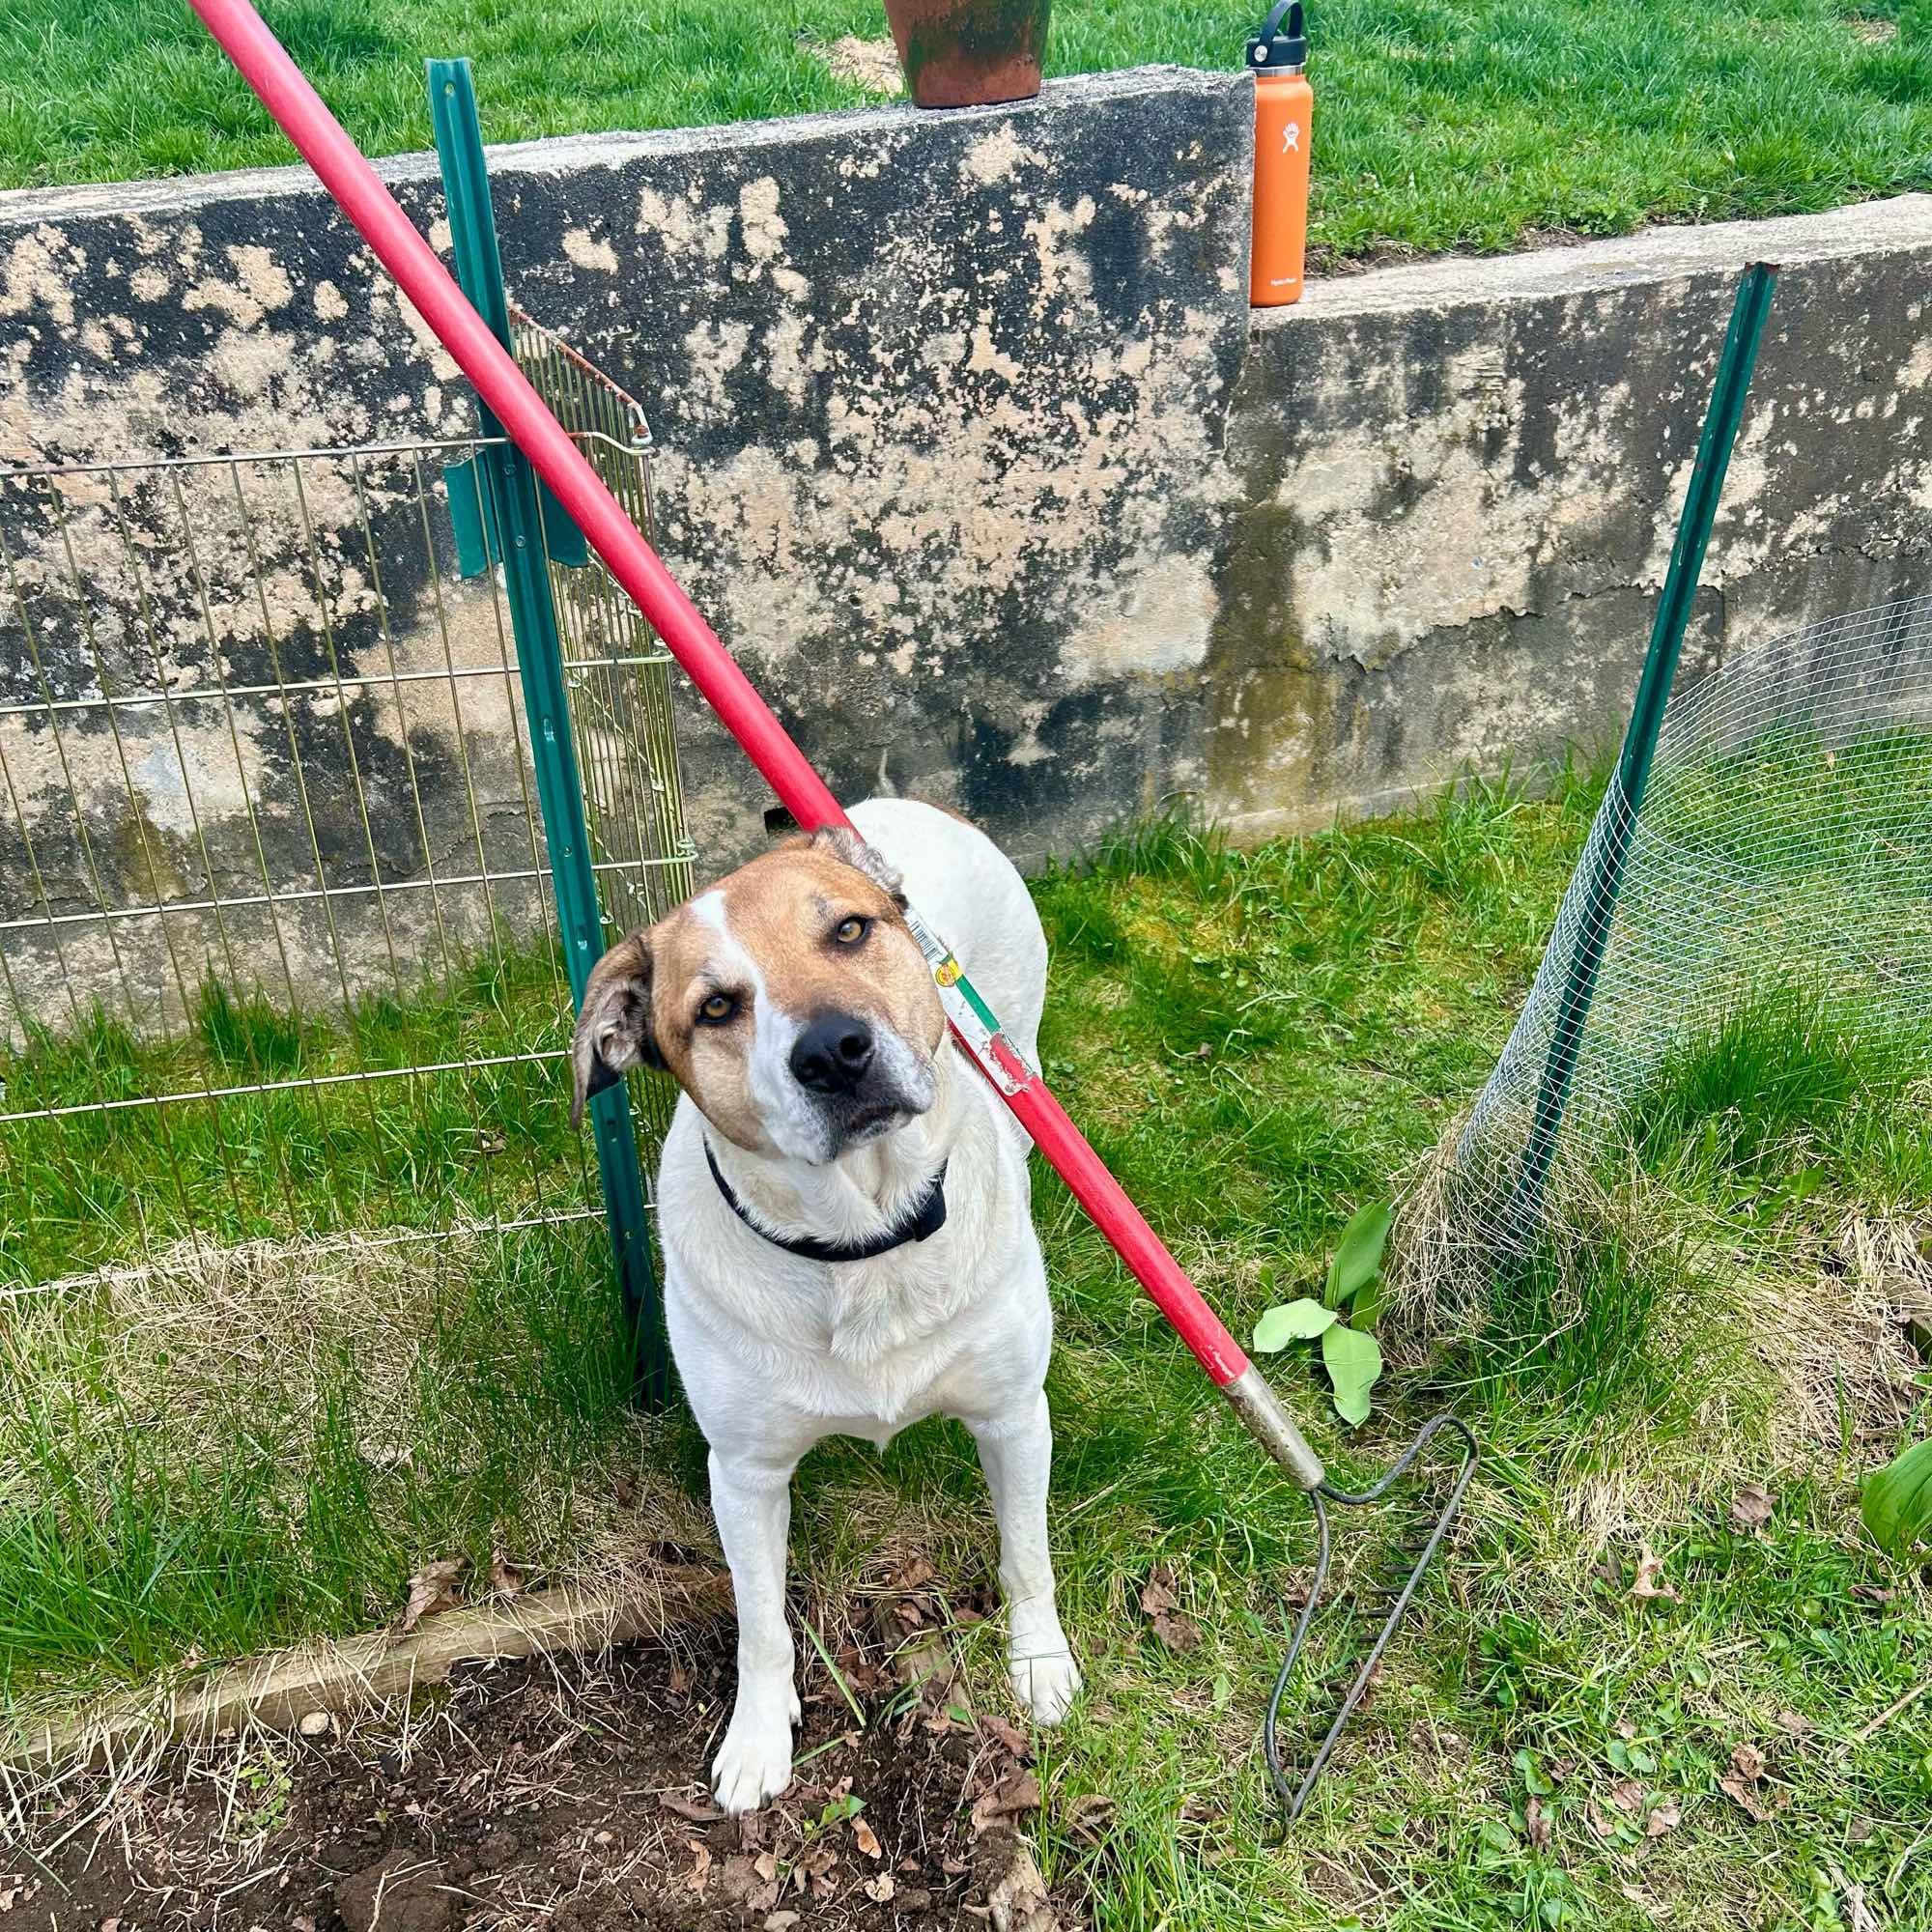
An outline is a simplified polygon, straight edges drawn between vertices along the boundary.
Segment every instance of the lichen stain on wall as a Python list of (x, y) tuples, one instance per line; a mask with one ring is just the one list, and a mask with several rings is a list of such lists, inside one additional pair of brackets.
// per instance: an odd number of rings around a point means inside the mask
[[(1080, 244), (1096, 223), (1094, 195), (1062, 196), (1055, 154), (1002, 126), (970, 141), (955, 165), (960, 232), (982, 239), (962, 275), (958, 242), (942, 245), (923, 223), (888, 222), (837, 284), (827, 285), (819, 253), (796, 251), (787, 190), (770, 175), (747, 182), (737, 196), (741, 240), (753, 265), (780, 278), (787, 270), (818, 298), (756, 323), (724, 315), (735, 261), (684, 298), (701, 318), (680, 334), (681, 358), (651, 377), (673, 420), (728, 430), (722, 446), (671, 435), (660, 459), (667, 550), (710, 586), (730, 643), (776, 669), (837, 646), (930, 678), (960, 673), (962, 653), (980, 655), (990, 603), (1023, 597), (1032, 629), (1052, 638), (1065, 686), (1164, 674), (1201, 663), (1213, 614), (1212, 582), (1184, 527), (1229, 496), (1214, 451), (1216, 391), (1234, 312), (1161, 298), (1160, 284), (1135, 279), (1132, 317), (1094, 327), (1093, 262)], [(702, 223), (690, 197), (651, 195), (645, 212), (671, 251), (686, 247)], [(1013, 689), (1008, 701), (1020, 766), (1056, 757), (1037, 733), (1039, 702)], [(1164, 235), (1202, 227), (1213, 211), (1197, 183), (1160, 197)], [(810, 427), (783, 441), (738, 441), (748, 422)], [(1153, 196), (1110, 198), (1144, 220)]]
[[(434, 437), (468, 428), (473, 419), (449, 386), (457, 367), (398, 291), (355, 250), (350, 265), (361, 275), (354, 309), (339, 286), (349, 275), (314, 278), (300, 221), (264, 241), (215, 245), (195, 221), (167, 232), (152, 216), (103, 217), (86, 247), (43, 225), (14, 238), (0, 255), (0, 314), (17, 319), (4, 350), (5, 383), (0, 394), (0, 458), (14, 462), (99, 462), (218, 451), (327, 446), (404, 433)], [(398, 384), (395, 372), (407, 361), (433, 379)]]
[(1307, 633), (1329, 655), (1371, 665), (1433, 631), (1536, 609), (1539, 582), (1548, 567), (1587, 536), (1618, 473), (1629, 396), (1615, 387), (1556, 406), (1548, 431), (1562, 458), (1552, 475), (1523, 475), (1520, 459), (1526, 390), (1492, 346), (1475, 346), (1449, 354), (1440, 365), (1438, 408), (1410, 413), (1403, 369), (1392, 371), (1393, 406), (1365, 419), (1348, 409), (1350, 357), (1334, 357), (1315, 376), (1310, 429), (1274, 495), (1306, 525), (1311, 541), (1293, 561), (1293, 598)]

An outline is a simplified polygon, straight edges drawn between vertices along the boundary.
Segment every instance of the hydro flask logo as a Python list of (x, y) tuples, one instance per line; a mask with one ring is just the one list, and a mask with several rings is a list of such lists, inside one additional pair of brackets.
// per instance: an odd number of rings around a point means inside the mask
[(1283, 132), (1284, 138), (1283, 154), (1298, 153), (1298, 137), (1299, 129), (1297, 122), (1290, 121), (1285, 125)]

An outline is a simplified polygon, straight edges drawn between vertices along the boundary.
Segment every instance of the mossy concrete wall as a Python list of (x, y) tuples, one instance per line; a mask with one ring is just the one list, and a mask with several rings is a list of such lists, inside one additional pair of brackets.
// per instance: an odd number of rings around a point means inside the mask
[(1799, 625), (1932, 586), (1932, 197), (1915, 196), (1822, 215), (1649, 234), (1496, 260), (1448, 260), (1313, 282), (1303, 304), (1258, 318), (1224, 438), (1234, 499), (1216, 550), (1216, 624), (1197, 786), (1218, 816), (1255, 831), (1384, 806), (1450, 774), (1613, 744), (1624, 724), (1672, 542), (1739, 274), (1754, 259), (1783, 268), (1703, 576), (1682, 674), (1687, 683), (1725, 656)]
[[(1072, 851), (1109, 822), (1180, 795), (1251, 836), (1391, 804), (1450, 778), (1611, 738), (1628, 704), (1738, 270), (1758, 253), (1786, 265), (1698, 609), (1688, 670), (1805, 618), (1932, 586), (1932, 354), (1925, 327), (1932, 202), (1920, 197), (1784, 223), (1677, 231), (1499, 261), (1436, 263), (1317, 280), (1299, 308), (1252, 317), (1245, 302), (1251, 112), (1245, 79), (1153, 71), (1054, 85), (1034, 104), (936, 116), (905, 108), (694, 132), (567, 140), (492, 153), (511, 292), (643, 400), (653, 421), (665, 556), (839, 792), (915, 791), (967, 810), (1027, 859)], [(0, 196), (0, 464), (461, 436), (474, 421), (463, 381), (303, 171)], [(452, 729), (422, 709), (324, 696), (295, 723), (263, 713), (234, 755), (298, 871), (304, 828), (289, 746), (378, 777), (378, 865), (478, 858)], [(0, 751), (36, 783), (0, 816), (0, 894), (18, 904), (28, 835), (64, 902), (88, 902), (80, 828), (110, 866), (153, 836), (190, 886), (211, 828), (183, 810), (193, 773), (161, 735), (133, 763), (143, 837), (129, 840), (120, 752), (99, 725), (74, 726), (81, 780), (61, 776), (43, 721), (0, 714)], [(694, 832), (719, 864), (757, 845), (768, 798), (713, 723), (687, 706), (683, 738)], [(210, 627), (179, 571), (162, 671), (186, 689), (243, 676), (268, 647), (238, 603)], [(92, 689), (84, 641), (70, 630), (35, 668), (12, 609), (0, 615), (0, 703)], [(280, 645), (291, 673), (385, 649), (371, 606), (346, 599), (330, 639), (312, 626)], [(507, 713), (474, 750), (484, 819), (520, 810)], [(435, 571), (388, 580), (391, 626), (431, 650)], [(445, 242), (433, 163), (419, 156), (385, 166), (412, 215)], [(287, 564), (313, 539), (337, 572), (355, 569), (352, 519), (270, 532)], [(449, 781), (418, 830), (401, 777), (411, 765)], [(346, 880), (368, 860), (347, 816), (324, 861)]]

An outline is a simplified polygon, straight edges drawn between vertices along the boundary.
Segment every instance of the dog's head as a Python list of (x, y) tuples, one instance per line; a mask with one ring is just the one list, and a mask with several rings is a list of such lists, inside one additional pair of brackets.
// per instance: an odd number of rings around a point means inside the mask
[(746, 865), (648, 929), (634, 933), (609, 952), (592, 972), (573, 1040), (577, 1120), (586, 1099), (637, 1064), (668, 1067), (719, 1133), (745, 1150), (823, 1164), (894, 1129), (932, 1105), (946, 1020), (929, 971), (902, 917), (898, 875), (849, 831), (834, 830), (796, 839)]

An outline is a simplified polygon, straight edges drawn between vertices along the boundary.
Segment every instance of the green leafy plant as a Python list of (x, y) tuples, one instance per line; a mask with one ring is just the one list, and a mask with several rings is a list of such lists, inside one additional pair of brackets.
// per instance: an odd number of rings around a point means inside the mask
[(1382, 1369), (1382, 1354), (1372, 1329), (1380, 1306), (1382, 1258), (1392, 1223), (1392, 1208), (1388, 1203), (1374, 1203), (1360, 1209), (1348, 1224), (1329, 1266), (1321, 1300), (1306, 1296), (1268, 1308), (1257, 1324), (1252, 1345), (1259, 1353), (1276, 1353), (1295, 1343), (1319, 1340), (1337, 1412), (1350, 1425), (1359, 1425), (1370, 1413), (1372, 1389)]
[(1888, 1464), (1864, 1477), (1861, 1494), (1861, 1515), (1868, 1530), (1880, 1547), (1896, 1555), (1907, 1555), (1916, 1542), (1932, 1536), (1932, 1437), (1911, 1446)]

